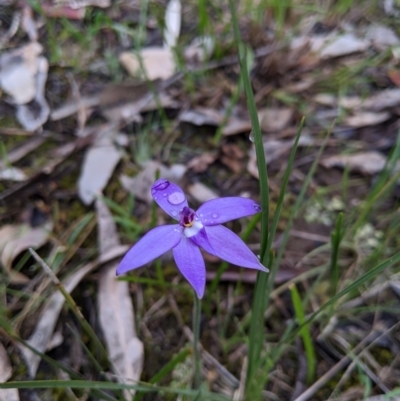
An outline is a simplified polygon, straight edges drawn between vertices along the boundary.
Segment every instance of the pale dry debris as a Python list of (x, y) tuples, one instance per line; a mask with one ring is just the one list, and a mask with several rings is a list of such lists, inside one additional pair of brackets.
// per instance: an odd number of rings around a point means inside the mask
[[(118, 280), (116, 276), (116, 264), (112, 263), (103, 267), (100, 274), (98, 294), (98, 309), (100, 325), (104, 335), (110, 361), (112, 365), (114, 373), (118, 376), (118, 381), (122, 383), (131, 382), (137, 382), (140, 378), (143, 366), (144, 350), (143, 343), (138, 339), (135, 328), (135, 322), (134, 311), (131, 297), (129, 291), (129, 286), (128, 282)], [(101, 255), (120, 245), (117, 229), (110, 211), (102, 200), (98, 199), (96, 202), (96, 207), (98, 222), (98, 243)], [(126, 391), (126, 398), (131, 398), (134, 393), (133, 391)]]
[(181, 22), (181, 10), (182, 8), (180, 0), (170, 0), (166, 8), (165, 17), (164, 43), (164, 47), (170, 49), (176, 46), (180, 34)]
[(289, 123), (292, 118), (294, 113), (293, 109), (289, 108), (265, 108), (258, 111), (258, 116), (260, 124), (262, 131), (267, 132), (278, 131), (282, 130), (287, 127)]
[(331, 41), (327, 41), (319, 52), (321, 59), (326, 59), (348, 55), (353, 53), (366, 51), (370, 45), (370, 41), (368, 40), (357, 38), (353, 33), (347, 33), (342, 35), (338, 36)]
[(337, 167), (344, 168), (347, 166), (349, 167), (350, 171), (357, 172), (367, 175), (372, 175), (382, 171), (386, 164), (386, 157), (382, 154), (376, 151), (368, 151), (366, 152), (362, 152), (350, 155), (336, 155), (324, 158), (320, 162), (324, 167), (328, 168)]
[(219, 197), (215, 192), (205, 185), (202, 183), (198, 182), (193, 184), (188, 187), (188, 192), (197, 202), (202, 203)]
[(365, 37), (371, 41), (374, 47), (378, 50), (384, 50), (392, 46), (396, 46), (400, 45), (400, 39), (392, 29), (386, 26), (378, 24), (373, 24), (368, 27)]
[[(37, 323), (30, 337), (26, 343), (41, 353), (44, 353), (51, 340), (53, 333), (56, 324), (61, 310), (65, 301), (64, 296), (58, 290), (51, 295), (46, 303)], [(67, 292), (71, 293), (84, 277), (89, 273), (95, 269), (101, 264), (108, 263), (116, 258), (120, 258), (129, 248), (125, 246), (119, 246), (100, 256), (99, 259), (80, 268), (62, 283)], [(22, 345), (20, 345), (21, 352), (27, 365), (29, 374), (31, 378), (35, 378), (41, 357)]]
[(110, 124), (105, 126), (98, 132), (97, 137), (94, 143), (86, 152), (78, 181), (78, 194), (83, 203), (87, 205), (91, 204), (96, 197), (99, 196), (107, 184), (115, 168), (122, 156), (122, 152), (114, 145), (114, 139), (117, 134), (115, 125)]
[(376, 111), (380, 111), (387, 108), (395, 107), (400, 105), (400, 88), (395, 88), (391, 89), (386, 89), (382, 91), (376, 93), (367, 99), (362, 103), (364, 108)]
[(145, 163), (142, 171), (132, 178), (125, 175), (120, 175), (120, 180), (123, 187), (137, 198), (150, 204), (153, 200), (150, 190), (153, 183), (154, 183), (156, 175), (158, 171), (160, 176), (177, 183), (182, 179), (187, 170), (186, 165), (177, 164), (173, 165), (169, 168), (155, 161), (149, 161)]
[(194, 62), (203, 62), (209, 59), (214, 51), (215, 43), (215, 39), (209, 36), (203, 36), (201, 37), (197, 37), (190, 43), (188, 47), (185, 48), (184, 53), (186, 60)]
[(0, 259), (2, 264), (8, 273), (14, 276), (13, 282), (21, 281), (25, 283), (28, 279), (20, 273), (12, 272), (11, 269), (12, 263), (17, 256), (22, 252), (27, 250), (28, 248), (32, 248), (36, 249), (44, 245), (48, 240), (53, 228), (53, 223), (49, 221), (39, 227), (33, 227), (30, 225), (25, 223), (16, 225), (5, 225), (0, 230)]
[(0, 85), (7, 94), (11, 96), (16, 104), (26, 104), (34, 99), (36, 92), (36, 76), (38, 72), (40, 55), (43, 49), (41, 45), (35, 41), (24, 46), (2, 54), (0, 57)]
[(119, 60), (128, 73), (133, 76), (138, 76), (147, 80), (164, 79), (170, 78), (175, 72), (176, 68), (173, 53), (170, 48), (156, 47), (143, 48), (139, 55), (129, 51), (123, 52), (119, 55)]
[(360, 127), (376, 125), (386, 121), (391, 118), (391, 113), (387, 112), (377, 112), (365, 111), (361, 111), (356, 114), (352, 116), (348, 116), (343, 120), (344, 124), (350, 127), (354, 128), (358, 128)]
[[(0, 343), (0, 383), (4, 383), (10, 379), (12, 375), (12, 368), (7, 352), (2, 343)], [(0, 389), (0, 401), (20, 401), (18, 390), (16, 389)]]
[(24, 181), (28, 179), (28, 176), (20, 169), (12, 166), (3, 168), (2, 169), (0, 165), (0, 180), (7, 180), (19, 182)]

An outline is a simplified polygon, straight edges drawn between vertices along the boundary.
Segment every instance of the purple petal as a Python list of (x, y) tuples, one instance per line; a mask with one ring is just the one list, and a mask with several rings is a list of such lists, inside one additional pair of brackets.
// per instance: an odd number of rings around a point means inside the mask
[(199, 299), (203, 298), (205, 286), (206, 276), (205, 264), (199, 248), (189, 239), (183, 237), (181, 241), (177, 246), (173, 248), (173, 253), (175, 261), (182, 274), (195, 290)]
[(154, 201), (168, 214), (172, 217), (177, 220), (179, 219), (179, 213), (183, 208), (188, 205), (185, 194), (179, 186), (163, 178), (159, 178), (152, 186), (151, 191)]
[(129, 250), (120, 263), (117, 268), (116, 274), (119, 275), (125, 273), (130, 270), (135, 269), (155, 259), (177, 245), (181, 241), (182, 235), (182, 228), (178, 225), (165, 225), (154, 228), (143, 237)]
[(191, 237), (189, 237), (196, 245), (202, 248), (207, 252), (214, 255), (215, 251), (209, 241), (204, 226), (197, 234)]
[(206, 202), (200, 206), (196, 213), (203, 225), (208, 226), (217, 225), (236, 219), (247, 216), (253, 215), (261, 211), (260, 205), (251, 199), (239, 197), (225, 197), (223, 198), (217, 198)]
[(262, 266), (259, 260), (241, 239), (229, 229), (221, 225), (209, 226), (205, 227), (209, 241), (215, 251), (214, 255), (215, 255), (228, 262), (242, 267), (251, 268), (266, 272), (269, 270)]

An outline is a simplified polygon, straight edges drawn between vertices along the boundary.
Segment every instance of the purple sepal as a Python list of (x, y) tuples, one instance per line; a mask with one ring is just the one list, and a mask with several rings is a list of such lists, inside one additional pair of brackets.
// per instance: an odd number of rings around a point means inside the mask
[(177, 220), (181, 219), (179, 214), (183, 208), (188, 206), (187, 200), (185, 195), (181, 188), (177, 185), (163, 178), (160, 178), (155, 182), (151, 188), (151, 193), (155, 202), (169, 215)]
[(227, 197), (223, 198), (218, 198), (210, 200), (200, 206), (196, 213), (203, 225), (210, 226), (221, 224), (229, 221), (243, 217), (253, 215), (261, 211), (260, 205), (252, 200), (247, 198), (237, 197)]
[(191, 240), (198, 246), (202, 248), (207, 252), (213, 255), (215, 255), (215, 251), (208, 239), (207, 234), (204, 228), (204, 226), (197, 234), (189, 238)]
[(261, 264), (259, 260), (241, 239), (229, 229), (221, 225), (216, 226), (209, 226), (205, 227), (208, 239), (215, 251), (215, 255), (228, 262), (243, 267), (256, 269), (265, 272), (269, 271)]
[(165, 225), (154, 228), (144, 236), (129, 250), (120, 263), (117, 268), (116, 274), (119, 275), (125, 273), (130, 270), (135, 269), (148, 263), (174, 247), (181, 241), (182, 235), (182, 227), (179, 225)]
[(175, 261), (182, 274), (191, 285), (195, 291), (199, 299), (203, 298), (205, 288), (206, 276), (205, 264), (200, 250), (196, 244), (186, 237), (182, 237), (182, 239), (178, 245), (172, 249)]

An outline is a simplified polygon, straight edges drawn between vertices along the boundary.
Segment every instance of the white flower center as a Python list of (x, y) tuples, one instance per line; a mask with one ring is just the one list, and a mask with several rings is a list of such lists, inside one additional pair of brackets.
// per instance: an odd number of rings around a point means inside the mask
[(196, 220), (194, 220), (192, 225), (193, 226), (184, 228), (183, 232), (186, 238), (189, 238), (195, 235), (203, 228), (203, 224), (200, 221)]

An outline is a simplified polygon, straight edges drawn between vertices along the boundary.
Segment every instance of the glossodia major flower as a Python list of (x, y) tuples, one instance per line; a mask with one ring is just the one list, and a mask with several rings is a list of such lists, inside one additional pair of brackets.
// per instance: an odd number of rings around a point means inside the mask
[(206, 279), (205, 263), (199, 248), (230, 263), (243, 267), (268, 272), (259, 260), (239, 237), (221, 224), (239, 218), (256, 214), (261, 211), (260, 206), (252, 200), (240, 197), (229, 197), (213, 199), (202, 204), (196, 212), (189, 207), (185, 194), (179, 186), (160, 177), (153, 185), (151, 191), (154, 200), (168, 215), (177, 220), (178, 224), (160, 226), (151, 230), (134, 245), (127, 253), (117, 268), (117, 276), (142, 266), (153, 260), (171, 249), (176, 263), (182, 274), (192, 286), (199, 298), (203, 297)]

